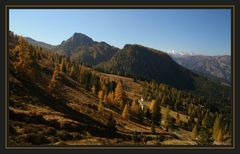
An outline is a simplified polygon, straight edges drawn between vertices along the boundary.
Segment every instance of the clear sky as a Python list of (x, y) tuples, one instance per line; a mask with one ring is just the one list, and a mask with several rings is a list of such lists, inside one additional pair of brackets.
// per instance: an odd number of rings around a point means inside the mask
[(230, 9), (10, 9), (9, 14), (9, 29), (17, 34), (33, 38), (33, 39), (55, 45), (59, 44), (70, 37), (76, 32), (82, 33), (89, 36), (96, 41), (104, 41), (114, 46), (121, 48), (126, 44), (139, 44), (164, 51), (168, 51), (172, 50), (179, 51), (192, 52), (197, 54), (212, 55), (221, 55), (226, 54), (230, 55), (231, 51), (231, 14)]

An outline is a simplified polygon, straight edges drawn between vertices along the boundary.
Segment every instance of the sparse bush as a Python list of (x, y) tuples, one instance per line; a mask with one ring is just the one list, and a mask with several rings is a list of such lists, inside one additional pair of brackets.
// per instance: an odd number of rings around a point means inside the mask
[(56, 135), (57, 132), (56, 129), (52, 128), (54, 127), (49, 127), (43, 132), (47, 135), (52, 135), (52, 136)]
[(59, 141), (59, 139), (58, 138), (54, 136), (51, 136), (46, 139), (48, 139), (50, 143), (55, 143)]
[(67, 132), (63, 130), (57, 132), (57, 136), (62, 140), (64, 141), (68, 140), (72, 140), (73, 138), (73, 136)]
[(61, 125), (61, 129), (67, 130), (70, 131), (75, 131), (76, 126), (74, 124), (68, 123), (64, 123)]
[(32, 134), (27, 134), (27, 137), (26, 135), (25, 141), (35, 145), (47, 144), (50, 143), (48, 139), (42, 134), (36, 134), (30, 133)]
[(165, 136), (163, 135), (159, 135), (158, 134), (157, 139), (159, 142), (163, 142), (165, 138)]
[(83, 139), (82, 135), (80, 133), (74, 132), (73, 131), (72, 136), (73, 140), (78, 140)]
[(29, 126), (29, 127), (24, 128), (24, 133), (27, 134), (33, 133), (37, 133), (37, 129), (36, 131), (33, 127)]
[(15, 128), (11, 125), (9, 125), (9, 134), (12, 135), (16, 135), (16, 133), (17, 133)]
[(132, 140), (133, 142), (137, 142), (138, 140), (138, 136), (136, 131), (134, 131), (132, 135)]
[(212, 133), (211, 132), (210, 133), (208, 129), (204, 128), (202, 128), (201, 130), (200, 128), (199, 135), (199, 140), (196, 142), (200, 145), (212, 145), (213, 141), (212, 137)]
[(145, 145), (147, 141), (147, 139), (146, 135), (141, 134), (141, 140), (142, 140)]
[(151, 130), (152, 134), (155, 134), (156, 132), (154, 122), (152, 122), (151, 125)]
[(49, 126), (56, 128), (60, 128), (60, 125), (56, 119), (52, 119), (54, 120), (47, 121)]

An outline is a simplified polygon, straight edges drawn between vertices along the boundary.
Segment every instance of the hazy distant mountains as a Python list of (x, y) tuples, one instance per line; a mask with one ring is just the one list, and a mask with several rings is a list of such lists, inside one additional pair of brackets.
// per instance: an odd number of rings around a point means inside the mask
[(123, 49), (119, 49), (104, 42), (97, 42), (85, 35), (80, 33), (74, 33), (72, 37), (63, 42), (59, 45), (53, 46), (43, 42), (39, 42), (27, 37), (28, 42), (32, 43), (32, 44), (50, 49), (60, 54), (67, 56), (72, 60), (92, 66), (105, 72), (138, 78), (148, 80), (154, 80), (168, 84), (181, 89), (189, 88), (193, 88), (193, 73), (190, 71), (184, 68), (185, 67), (201, 75), (203, 75), (215, 80), (215, 79), (220, 78), (230, 82), (231, 74), (231, 56), (200, 56), (185, 52), (180, 53), (173, 51), (167, 54), (166, 53), (139, 45), (125, 45)]
[(180, 56), (179, 54), (170, 54), (173, 59), (178, 63), (183, 66), (200, 74), (208, 77), (214, 79), (214, 76), (216, 79), (216, 77), (224, 80), (230, 83), (231, 79), (231, 56), (227, 55), (219, 56), (214, 56), (194, 55), (184, 55)]
[(43, 48), (52, 49), (56, 46), (48, 44), (43, 42), (37, 41), (31, 38), (27, 37), (25, 37), (26, 40), (33, 45), (36, 46), (42, 47)]

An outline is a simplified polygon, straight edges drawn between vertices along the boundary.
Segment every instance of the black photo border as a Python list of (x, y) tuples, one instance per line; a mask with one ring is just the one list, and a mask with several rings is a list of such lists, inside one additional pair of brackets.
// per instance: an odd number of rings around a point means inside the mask
[[(89, 4), (83, 3), (85, 4), (75, 4), (77, 3), (71, 4), (40, 4), (38, 5), (30, 3), (21, 4), (11, 3), (12, 1), (9, 0), (10, 4), (6, 1), (7, 3), (1, 5), (2, 13), (4, 10), (4, 26), (3, 24), (4, 30), (4, 39), (0, 38), (4, 41), (4, 55), (4, 82), (4, 111), (1, 113), (4, 113), (4, 128), (5, 132), (4, 133), (4, 148), (7, 149), (68, 149), (127, 149), (176, 149), (174, 150), (183, 149), (226, 149), (232, 150), (236, 149), (236, 105), (237, 107), (236, 100), (236, 71), (237, 47), (236, 42), (237, 34), (236, 25), (237, 14), (239, 7), (239, 1), (235, 3), (219, 4), (193, 4), (189, 3), (185, 4), (178, 4), (174, 3), (172, 4), (162, 3), (164, 4), (159, 3), (149, 4), (150, 3), (139, 4), (135, 3), (127, 4), (114, 4), (110, 3), (102, 4), (97, 3)], [(139, 9), (164, 8), (177, 8), (182, 9), (182, 8), (186, 9), (191, 8), (195, 9), (214, 8), (214, 9), (223, 8), (231, 9), (232, 19), (231, 17), (232, 29), (231, 36), (232, 40), (231, 43), (232, 54), (231, 52), (232, 62), (232, 81), (233, 107), (232, 105), (233, 111), (233, 117), (232, 146), (213, 146), (209, 147), (189, 146), (170, 146), (152, 147), (148, 146), (136, 147), (130, 146), (132, 147), (124, 147), (120, 146), (114, 147), (115, 146), (110, 147), (102, 146), (72, 146), (58, 147), (52, 146), (40, 147), (42, 146), (34, 147), (8, 147), (7, 145), (8, 129), (7, 131), (8, 119), (8, 102), (8, 73), (7, 62), (8, 54), (7, 56), (8, 50), (7, 46), (8, 32), (8, 9), (26, 9), (28, 8), (41, 9), (47, 8), (45, 9), (69, 9), (73, 8), (90, 9), (95, 9), (93, 8), (100, 9), (126, 9), (130, 8), (131, 9), (135, 8)]]

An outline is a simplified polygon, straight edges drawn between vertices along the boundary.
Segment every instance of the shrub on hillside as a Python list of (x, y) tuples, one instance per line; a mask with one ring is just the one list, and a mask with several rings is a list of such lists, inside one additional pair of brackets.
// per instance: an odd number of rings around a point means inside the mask
[(16, 135), (16, 133), (17, 133), (15, 128), (11, 125), (9, 125), (9, 134), (12, 135)]
[(29, 133), (31, 134), (27, 134), (25, 137), (25, 141), (34, 145), (37, 145), (46, 144), (50, 143), (48, 139), (42, 134), (37, 134)]
[(73, 139), (73, 136), (66, 131), (62, 130), (60, 131), (59, 132), (58, 130), (57, 135), (62, 141), (71, 140)]
[(55, 129), (52, 127), (48, 127), (44, 132), (44, 134), (48, 135), (52, 135), (52, 136), (56, 135), (57, 132), (56, 129)]

